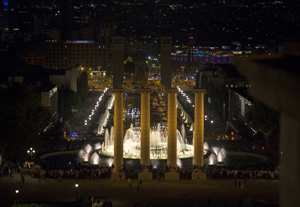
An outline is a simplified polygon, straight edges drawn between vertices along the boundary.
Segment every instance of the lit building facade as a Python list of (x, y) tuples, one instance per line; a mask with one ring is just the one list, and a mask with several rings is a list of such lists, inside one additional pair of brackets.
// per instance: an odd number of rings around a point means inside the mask
[(46, 69), (68, 69), (76, 65), (80, 64), (83, 69), (89, 71), (90, 75), (102, 73), (104, 79), (106, 77), (111, 77), (112, 73), (112, 54), (112, 49), (111, 44), (107, 43), (95, 43), (94, 41), (82, 40), (78, 41), (72, 41), (61, 42), (57, 41), (46, 41), (42, 47), (42, 51), (45, 55), (46, 59)]

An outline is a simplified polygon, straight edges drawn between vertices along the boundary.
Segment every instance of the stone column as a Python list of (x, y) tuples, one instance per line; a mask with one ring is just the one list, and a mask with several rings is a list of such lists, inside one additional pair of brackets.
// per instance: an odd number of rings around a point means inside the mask
[(172, 167), (176, 166), (177, 158), (177, 89), (175, 88), (167, 89), (168, 97), (168, 112), (167, 116), (168, 136), (168, 150), (167, 165), (169, 166), (171, 165)]
[[(112, 92), (113, 92), (115, 96), (114, 107), (114, 167), (113, 172), (117, 174), (119, 170), (121, 165), (123, 165), (123, 95), (124, 89), (113, 89)], [(115, 175), (118, 176), (118, 175), (119, 174)], [(112, 178), (114, 177), (113, 175)]]
[(141, 140), (141, 155), (140, 164), (145, 165), (145, 166), (150, 165), (150, 93), (151, 89), (142, 89), (138, 91), (141, 93)]
[(203, 166), (204, 164), (204, 147), (203, 149), (204, 141), (204, 95), (207, 91), (204, 89), (193, 89), (193, 93), (195, 94), (195, 98), (194, 117), (194, 165), (199, 166)]

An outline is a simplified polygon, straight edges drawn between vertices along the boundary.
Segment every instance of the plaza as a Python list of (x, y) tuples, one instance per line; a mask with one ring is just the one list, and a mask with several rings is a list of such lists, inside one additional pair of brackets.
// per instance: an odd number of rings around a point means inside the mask
[[(131, 180), (132, 184), (132, 189), (129, 188), (128, 181), (122, 178), (120, 182), (115, 179), (99, 179), (95, 180), (87, 179), (62, 179), (59, 184), (58, 180), (50, 179), (42, 180), (40, 184), (38, 179), (32, 178), (28, 175), (25, 175), (25, 183), (22, 184), (19, 173), (13, 173), (13, 179), (3, 175), (0, 179), (0, 206), (4, 206), (8, 202), (12, 205), (17, 198), (20, 204), (29, 203), (49, 203), (48, 206), (52, 203), (56, 206), (80, 206), (81, 202), (76, 202), (76, 190), (78, 200), (83, 200), (86, 193), (89, 199), (94, 196), (94, 205), (99, 197), (101, 205), (106, 200), (111, 201), (114, 207), (132, 207), (136, 202), (141, 206), (147, 207), (150, 204), (156, 207), (171, 206), (175, 207), (196, 206), (208, 206), (208, 198), (211, 198), (211, 206), (223, 206), (227, 203), (229, 207), (238, 206), (237, 203), (244, 200), (248, 192), (251, 200), (255, 205), (260, 207), (260, 203), (265, 203), (265, 206), (279, 206), (279, 180), (247, 180), (246, 184), (242, 178), (236, 181), (244, 184), (244, 188), (235, 187), (234, 179), (204, 180), (196, 181), (190, 180), (168, 181), (165, 180), (160, 182), (157, 180), (147, 181), (143, 181), (137, 193), (137, 187), (139, 180)], [(17, 195), (14, 190), (20, 190)], [(75, 184), (79, 184), (77, 190)], [(67, 202), (60, 205), (59, 202)], [(102, 182), (103, 188), (100, 187)]]

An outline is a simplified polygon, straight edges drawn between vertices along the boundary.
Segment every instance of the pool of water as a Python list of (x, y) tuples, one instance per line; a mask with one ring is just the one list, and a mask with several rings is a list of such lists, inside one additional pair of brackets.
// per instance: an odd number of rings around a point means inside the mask
[[(256, 163), (266, 161), (266, 159), (264, 156), (250, 153), (238, 152), (226, 152), (226, 155), (223, 163), (220, 164), (224, 164), (227, 165), (237, 164)], [(49, 161), (60, 161), (65, 162), (76, 163), (80, 162), (79, 156), (78, 155), (79, 151), (69, 151), (67, 152), (60, 152), (50, 153), (42, 156), (41, 159)], [(180, 167), (187, 168), (191, 168), (193, 164), (193, 158), (188, 158), (186, 159), (178, 159), (177, 162), (178, 163)], [(124, 159), (124, 165), (127, 167), (136, 167), (140, 162), (139, 160), (135, 159)], [(167, 164), (167, 160), (150, 160), (151, 164), (157, 168), (162, 168), (166, 166)], [(103, 158), (100, 158), (99, 165), (106, 166), (111, 166), (113, 163), (113, 158), (111, 157), (107, 157)], [(205, 164), (208, 164), (208, 159), (204, 159)]]

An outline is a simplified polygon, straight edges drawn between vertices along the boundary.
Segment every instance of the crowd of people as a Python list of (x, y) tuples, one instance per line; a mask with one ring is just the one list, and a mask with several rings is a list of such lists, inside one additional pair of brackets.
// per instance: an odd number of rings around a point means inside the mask
[(37, 162), (35, 166), (31, 169), (31, 176), (35, 178), (42, 179), (99, 179), (110, 178), (111, 174), (111, 169), (110, 167), (106, 167), (84, 164), (79, 163), (77, 164), (72, 164), (65, 162), (57, 162), (43, 161), (39, 161), (41, 162)]

